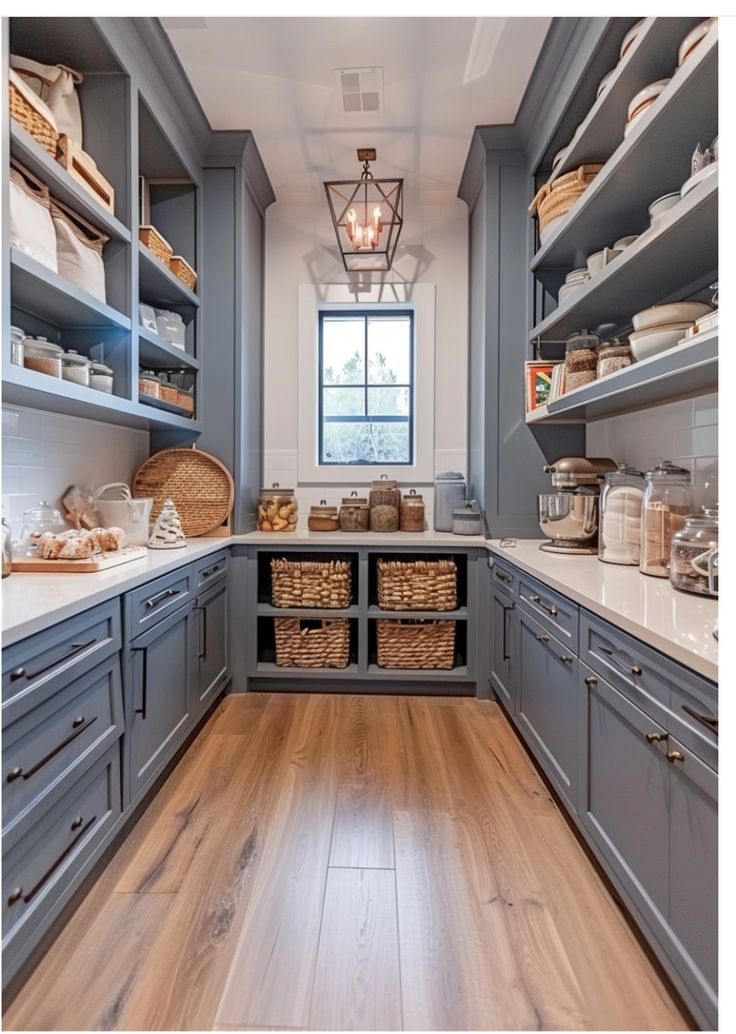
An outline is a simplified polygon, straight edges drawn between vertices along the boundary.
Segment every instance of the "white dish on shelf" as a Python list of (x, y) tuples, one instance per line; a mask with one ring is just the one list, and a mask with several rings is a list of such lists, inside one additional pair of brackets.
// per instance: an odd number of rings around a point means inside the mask
[(712, 17), (702, 22), (689, 32), (687, 36), (683, 39), (678, 51), (678, 68), (682, 66), (695, 48), (707, 35), (716, 19)]
[(626, 123), (624, 129), (624, 138), (626, 138), (638, 122), (655, 102), (656, 98), (653, 98), (649, 101), (644, 103)]
[(629, 335), (629, 341), (634, 358), (639, 361), (668, 350), (679, 344), (692, 324), (688, 322), (680, 322), (636, 332)]
[(540, 244), (544, 244), (548, 238), (552, 235), (560, 220), (564, 219), (567, 213), (564, 213), (549, 222), (539, 231)]
[(568, 273), (565, 279), (565, 283), (568, 284), (577, 283), (589, 279), (589, 273), (586, 267), (580, 267), (582, 268), (575, 269)]
[(680, 192), (680, 197), (683, 198), (700, 183), (715, 173), (717, 173), (718, 167), (718, 162), (712, 162), (702, 168), (687, 179), (683, 185)]
[(649, 207), (648, 211), (650, 218), (650, 225), (654, 225), (656, 221), (677, 204), (680, 199), (680, 192), (674, 192), (662, 196), (655, 200)]
[(639, 332), (677, 325), (684, 323), (686, 325), (693, 324), (698, 318), (712, 314), (712, 308), (710, 304), (704, 302), (690, 301), (682, 301), (653, 306), (639, 312), (632, 317), (632, 323), (635, 331)]
[(717, 328), (719, 320), (719, 313), (717, 309), (697, 319), (695, 325), (689, 332), (692, 335), (696, 333), (707, 333)]
[(637, 240), (639, 235), (628, 235), (617, 240), (612, 246), (613, 250), (621, 251), (630, 246)]
[(636, 93), (631, 100), (628, 106), (627, 113), (627, 117), (630, 121), (641, 106), (656, 99), (669, 83), (671, 78), (664, 78), (651, 83)]
[(622, 249), (609, 248), (607, 247), (595, 253), (594, 253), (587, 258), (587, 268), (591, 277), (598, 273), (608, 264), (621, 254)]
[(563, 284), (558, 291), (558, 305), (562, 304), (563, 301), (582, 287), (587, 281), (582, 281), (569, 284)]
[(597, 90), (596, 99), (601, 96), (601, 95), (607, 87), (612, 77), (616, 71), (618, 66), (615, 66), (602, 78), (600, 82)]
[(633, 26), (627, 32), (622, 41), (620, 48), (620, 59), (622, 59), (627, 51), (635, 41), (639, 34), (645, 19), (642, 19)]

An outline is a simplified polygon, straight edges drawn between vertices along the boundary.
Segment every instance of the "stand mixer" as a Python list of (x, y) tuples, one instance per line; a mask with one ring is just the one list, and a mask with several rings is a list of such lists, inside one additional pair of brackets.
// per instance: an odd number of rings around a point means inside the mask
[(538, 517), (540, 529), (550, 541), (540, 544), (540, 550), (556, 553), (569, 554), (596, 554), (599, 511), (599, 497), (604, 474), (617, 469), (616, 462), (607, 458), (564, 457), (544, 468), (545, 472), (551, 475), (552, 486), (555, 491), (538, 494)]

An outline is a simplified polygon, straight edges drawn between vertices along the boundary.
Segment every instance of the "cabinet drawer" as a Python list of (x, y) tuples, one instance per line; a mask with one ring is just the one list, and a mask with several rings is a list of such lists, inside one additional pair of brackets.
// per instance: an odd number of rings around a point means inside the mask
[(126, 630), (126, 641), (130, 641), (138, 635), (179, 608), (183, 604), (192, 600), (193, 566), (187, 566), (146, 584), (140, 588), (125, 594)]
[(3, 732), (2, 775), (3, 835), (7, 846), (10, 831), (14, 840), (38, 818), (38, 812), (44, 810), (62, 795), (71, 783), (115, 743), (123, 733), (123, 714), (120, 657), (116, 654), (7, 727)]
[(576, 604), (531, 578), (522, 574), (518, 580), (518, 591), (520, 600), (541, 624), (569, 649), (577, 654), (578, 640), (578, 622), (579, 612)]
[(217, 554), (208, 556), (194, 565), (194, 590), (197, 594), (227, 576), (228, 558), (227, 550)]
[(505, 592), (513, 597), (517, 596), (518, 588), (518, 572), (512, 567), (506, 565), (503, 561), (499, 561), (495, 555), (492, 555), (492, 566), (491, 570), (492, 578), (492, 584), (501, 588)]
[(671, 691), (669, 729), (694, 755), (714, 770), (718, 771), (718, 716), (717, 687), (692, 677), (687, 679), (687, 675), (683, 670), (682, 677), (672, 681)]
[(2, 708), (2, 723), (4, 727), (35, 707), (108, 657), (119, 651), (121, 646), (120, 601), (116, 598), (56, 625), (7, 648), (3, 653)]
[(121, 812), (119, 751), (116, 745), (75, 784), (38, 823), (3, 856), (3, 951), (14, 939), (25, 940), (53, 908), (103, 840)]

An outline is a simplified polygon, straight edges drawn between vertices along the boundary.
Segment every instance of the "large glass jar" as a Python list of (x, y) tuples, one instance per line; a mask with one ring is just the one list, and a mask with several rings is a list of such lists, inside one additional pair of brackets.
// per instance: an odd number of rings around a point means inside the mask
[(597, 335), (586, 330), (581, 331), (567, 338), (565, 360), (565, 392), (570, 391), (596, 380), (597, 356), (600, 340)]
[(388, 479), (386, 475), (382, 475), (381, 479), (372, 481), (369, 496), (370, 518), (370, 530), (374, 532), (392, 532), (399, 530), (399, 520), (401, 501), (401, 493), (396, 481)]
[(672, 537), (670, 582), (677, 589), (706, 596), (718, 597), (718, 507), (709, 508), (703, 507), (701, 513), (689, 515), (680, 531)]
[(409, 493), (404, 495), (401, 503), (400, 520), (400, 530), (406, 532), (423, 532), (425, 525), (425, 506), (422, 495), (418, 495), (413, 488)]
[(646, 486), (642, 514), (642, 536), (640, 569), (642, 573), (658, 577), (669, 577), (672, 540), (675, 534), (680, 531), (692, 509), (692, 503), (689, 471), (673, 464), (669, 461), (661, 460), (658, 465), (646, 473)]
[(604, 342), (600, 347), (597, 354), (596, 378), (599, 379), (632, 365), (633, 361), (630, 344), (626, 342), (619, 342), (616, 338), (610, 341)]
[(70, 350), (62, 354), (62, 375), (63, 379), (86, 387), (90, 387), (90, 373), (91, 361), (86, 357), (81, 355), (74, 350)]
[(298, 515), (298, 505), (294, 495), (294, 490), (290, 488), (281, 488), (278, 483), (274, 483), (270, 488), (262, 488), (259, 495), (257, 510), (257, 530), (269, 532), (279, 531), (284, 532), (292, 532), (296, 530)]
[(23, 344), (23, 363), (26, 368), (58, 378), (62, 378), (62, 362), (63, 348), (48, 341), (44, 338), (35, 338), (25, 337)]
[(645, 486), (643, 473), (622, 463), (616, 471), (606, 474), (600, 502), (599, 539), (599, 559), (607, 563), (637, 566), (640, 560), (642, 508)]

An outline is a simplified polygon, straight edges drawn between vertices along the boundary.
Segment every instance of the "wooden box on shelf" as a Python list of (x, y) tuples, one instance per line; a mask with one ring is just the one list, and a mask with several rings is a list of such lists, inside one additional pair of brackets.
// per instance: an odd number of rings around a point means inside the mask
[(77, 182), (93, 196), (109, 213), (114, 214), (115, 202), (115, 190), (99, 170), (93, 158), (63, 133), (59, 138), (57, 160)]
[(197, 273), (182, 256), (177, 255), (173, 255), (170, 260), (170, 268), (172, 273), (187, 286), (190, 290), (194, 291), (197, 281)]
[(173, 249), (166, 239), (151, 225), (143, 225), (139, 227), (139, 239), (143, 245), (147, 248), (165, 265), (169, 268), (173, 254)]

